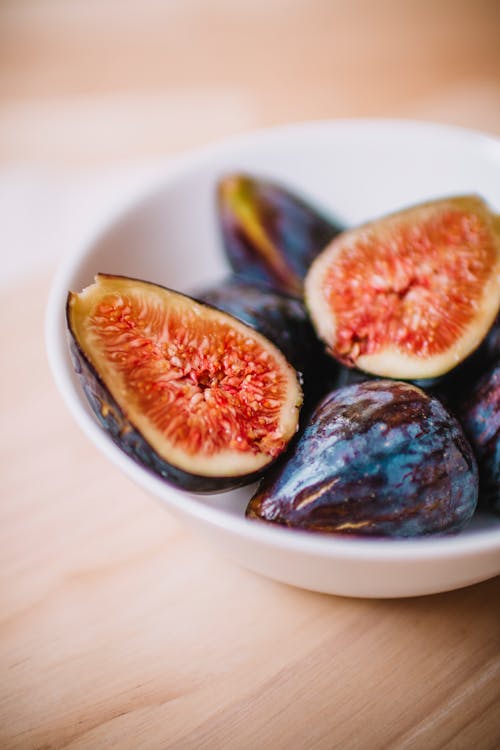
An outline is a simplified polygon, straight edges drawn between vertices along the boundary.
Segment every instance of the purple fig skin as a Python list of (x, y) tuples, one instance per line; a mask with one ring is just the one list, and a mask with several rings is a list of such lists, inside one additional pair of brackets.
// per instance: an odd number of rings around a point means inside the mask
[(219, 182), (217, 199), (221, 233), (227, 258), (234, 272), (257, 284), (271, 287), (277, 291), (301, 298), (304, 277), (312, 261), (340, 230), (339, 226), (327, 218), (306, 201), (291, 191), (273, 182), (243, 174), (231, 174), (223, 177)]
[(478, 496), (477, 465), (471, 448), (458, 422), (437, 399), (410, 384), (386, 380), (375, 380), (344, 387), (329, 394), (318, 407), (304, 431), (291, 450), (265, 477), (248, 505), (247, 517), (305, 530), (354, 535), (405, 537), (458, 532), (468, 524), (476, 508)]
[(458, 404), (457, 411), (465, 432), (471, 444), (477, 459), (479, 471), (479, 501), (481, 506), (500, 515), (500, 359), (479, 380), (468, 397)]

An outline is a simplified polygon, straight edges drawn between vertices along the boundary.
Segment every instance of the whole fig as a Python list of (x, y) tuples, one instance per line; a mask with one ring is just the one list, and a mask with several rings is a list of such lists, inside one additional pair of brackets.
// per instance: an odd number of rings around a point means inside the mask
[(286, 458), (267, 474), (247, 508), (248, 517), (308, 530), (360, 535), (406, 537), (458, 531), (466, 525), (474, 513), (478, 496), (478, 478), (475, 458), (458, 422), (439, 401), (411, 384), (385, 380), (374, 380), (340, 388), (328, 395), (318, 407), (302, 435)]

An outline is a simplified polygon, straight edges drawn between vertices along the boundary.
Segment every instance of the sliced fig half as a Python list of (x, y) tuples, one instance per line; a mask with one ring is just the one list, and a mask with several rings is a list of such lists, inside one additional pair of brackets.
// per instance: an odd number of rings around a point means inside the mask
[(281, 454), (297, 429), (302, 393), (296, 374), (280, 350), (260, 334), (228, 314), (197, 302), (182, 294), (148, 282), (117, 276), (98, 274), (94, 283), (79, 294), (68, 293), (67, 318), (75, 364), (92, 408), (115, 442), (136, 460), (182, 488), (198, 492), (211, 492), (238, 486), (250, 482)]
[(416, 206), (346, 232), (336, 237), (314, 262), (305, 280), (306, 302), (319, 337), (325, 342), (331, 354), (343, 363), (376, 375), (402, 379), (424, 379), (437, 377), (451, 370), (478, 347), (490, 328), (500, 307), (500, 234), (498, 220), (480, 197), (466, 196), (439, 200)]
[(233, 271), (254, 282), (267, 285), (280, 292), (302, 297), (303, 280), (313, 259), (341, 229), (337, 225), (296, 194), (273, 182), (243, 174), (230, 174), (221, 179), (218, 186), (218, 207), (223, 240), (226, 254)]

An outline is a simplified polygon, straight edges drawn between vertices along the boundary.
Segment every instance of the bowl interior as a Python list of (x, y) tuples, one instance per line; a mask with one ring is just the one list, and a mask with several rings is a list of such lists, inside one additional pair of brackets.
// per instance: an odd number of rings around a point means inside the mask
[[(244, 510), (253, 487), (211, 496), (190, 496), (171, 488), (121, 454), (94, 421), (71, 368), (67, 350), (64, 313), (67, 290), (79, 291), (91, 282), (97, 272), (125, 275), (151, 281), (185, 292), (194, 292), (207, 283), (223, 278), (228, 271), (219, 234), (215, 204), (215, 186), (219, 177), (228, 172), (247, 172), (282, 183), (348, 227), (413, 203), (453, 194), (479, 193), (500, 213), (500, 144), (493, 139), (458, 129), (408, 122), (378, 121), (341, 121), (291, 126), (235, 139), (181, 160), (151, 192), (108, 224), (92, 241), (84, 244), (61, 268), (53, 286), (47, 318), (48, 349), (54, 375), (67, 404), (89, 437), (119, 466), (142, 485), (188, 517), (229, 528), (241, 536), (263, 534), (283, 545), (328, 550), (340, 545), (376, 555), (388, 545), (383, 540), (339, 540), (317, 535), (304, 535), (282, 529), (268, 529), (243, 519)], [(469, 528), (454, 538), (421, 540), (423, 555), (462, 544), (500, 543), (500, 519), (479, 513)], [(411, 542), (398, 543), (404, 555)]]

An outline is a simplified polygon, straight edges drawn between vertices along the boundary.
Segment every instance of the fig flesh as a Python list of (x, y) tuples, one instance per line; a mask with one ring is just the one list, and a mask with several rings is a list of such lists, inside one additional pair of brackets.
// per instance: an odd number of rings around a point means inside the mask
[(410, 208), (341, 234), (314, 261), (305, 281), (306, 303), (316, 330), (332, 355), (345, 364), (379, 376), (411, 380), (436, 378), (450, 371), (478, 347), (492, 325), (500, 306), (500, 236), (498, 221), (479, 197), (469, 196), (438, 200)]
[(304, 277), (313, 259), (341, 229), (300, 197), (276, 183), (242, 174), (231, 174), (221, 179), (218, 188), (218, 208), (224, 245), (229, 262), (234, 272), (258, 284), (263, 284), (283, 293), (301, 297)]
[(233, 276), (196, 294), (197, 299), (232, 315), (261, 333), (278, 346), (292, 365), (302, 372), (311, 354), (311, 349), (316, 346), (317, 340), (303, 302), (299, 299), (256, 284), (237, 276)]
[(135, 279), (99, 274), (94, 283), (79, 294), (69, 293), (67, 307), (67, 317), (75, 366), (93, 410), (114, 441), (136, 460), (179, 487), (199, 492), (219, 491), (247, 483), (263, 472), (285, 448), (297, 429), (302, 394), (297, 375), (280, 350), (260, 334), (229, 315), (164, 287)]
[(437, 399), (408, 383), (384, 380), (375, 380), (344, 387), (329, 394), (317, 408), (308, 425), (288, 455), (267, 474), (248, 505), (247, 517), (307, 530), (353, 535), (407, 537), (458, 531), (468, 523), (476, 507), (478, 494), (477, 466), (470, 446), (458, 422)]
[(261, 333), (281, 349), (288, 361), (303, 377), (304, 397), (308, 405), (315, 406), (328, 389), (328, 385), (335, 379), (339, 367), (332, 359), (326, 355), (314, 332), (303, 302), (299, 299), (256, 284), (237, 276), (233, 276), (196, 294), (196, 298), (232, 315)]
[(480, 487), (479, 500), (481, 505), (486, 509), (500, 513), (500, 359), (492, 368), (477, 382), (470, 395), (459, 403), (457, 412), (474, 451), (478, 462)]

